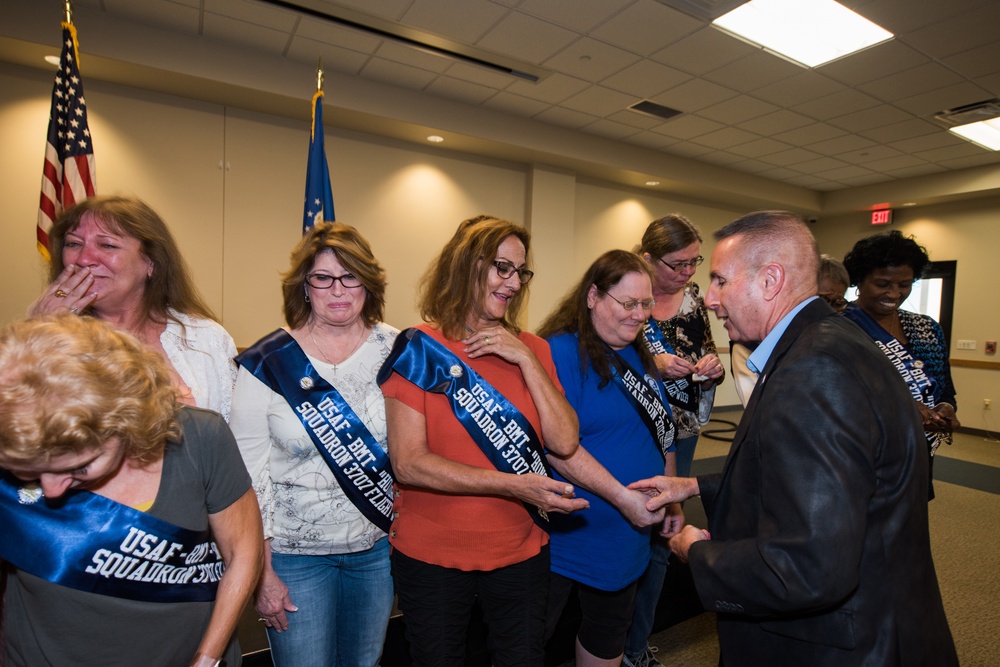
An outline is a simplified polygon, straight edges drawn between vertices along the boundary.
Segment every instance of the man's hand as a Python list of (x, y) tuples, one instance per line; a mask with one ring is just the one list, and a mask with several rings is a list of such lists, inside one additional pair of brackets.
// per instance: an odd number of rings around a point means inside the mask
[(646, 504), (646, 509), (652, 512), (664, 507), (669, 504), (681, 502), (700, 493), (697, 479), (675, 477), (657, 476), (650, 478), (636, 481), (628, 485), (628, 488), (641, 491), (651, 497)]
[(672, 553), (682, 562), (688, 562), (688, 552), (692, 544), (698, 541), (707, 540), (711, 539), (709, 532), (691, 525), (687, 525), (676, 535), (669, 542), (669, 547)]

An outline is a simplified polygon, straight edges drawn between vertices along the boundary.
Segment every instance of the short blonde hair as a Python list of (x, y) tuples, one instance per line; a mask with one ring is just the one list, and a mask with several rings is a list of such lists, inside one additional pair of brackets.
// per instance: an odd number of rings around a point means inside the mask
[(282, 285), (285, 320), (291, 328), (296, 329), (304, 325), (313, 311), (305, 296), (306, 277), (312, 269), (319, 254), (325, 251), (332, 252), (343, 267), (358, 279), (366, 292), (364, 305), (360, 314), (365, 325), (370, 327), (384, 319), (386, 275), (384, 270), (374, 256), (369, 243), (355, 227), (339, 222), (317, 222), (303, 237), (292, 251), (289, 270), (282, 276)]
[(9, 460), (43, 464), (53, 457), (90, 451), (115, 437), (123, 443), (126, 457), (146, 465), (162, 458), (168, 441), (180, 439), (176, 395), (165, 360), (131, 336), (97, 319), (66, 314), (25, 320), (8, 325), (0, 333), (0, 451)]
[[(485, 215), (481, 215), (462, 222), (453, 236), (430, 266), (422, 281), (418, 301), (422, 319), (435, 323), (447, 337), (456, 340), (465, 337), (466, 320), (470, 312), (484, 297), (486, 282), (499, 248), (506, 239), (512, 236), (520, 240), (524, 246), (527, 258), (530, 250), (530, 235), (526, 228), (509, 221)], [(517, 333), (520, 313), (527, 296), (527, 285), (523, 285), (510, 301), (501, 325)]]

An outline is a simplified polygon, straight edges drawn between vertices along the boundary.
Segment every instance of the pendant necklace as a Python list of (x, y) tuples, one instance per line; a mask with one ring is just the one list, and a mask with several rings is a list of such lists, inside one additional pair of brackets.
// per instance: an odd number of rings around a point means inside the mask
[(348, 354), (338, 363), (332, 362), (323, 349), (319, 344), (314, 334), (314, 328), (310, 327), (309, 335), (314, 345), (319, 352), (325, 362), (332, 366), (334, 374), (336, 377), (339, 364), (343, 363), (353, 355), (361, 346), (367, 338), (366, 330), (362, 329), (362, 334), (357, 342)]

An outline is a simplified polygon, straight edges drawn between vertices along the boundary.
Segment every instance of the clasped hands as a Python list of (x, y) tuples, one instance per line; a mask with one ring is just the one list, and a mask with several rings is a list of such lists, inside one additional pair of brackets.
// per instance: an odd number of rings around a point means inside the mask
[[(656, 476), (645, 480), (639, 480), (628, 485), (629, 489), (640, 491), (647, 495), (646, 509), (652, 512), (683, 501), (700, 493), (697, 478)], [(688, 550), (694, 542), (711, 539), (709, 532), (691, 525), (685, 526), (678, 531), (668, 520), (664, 525), (664, 530), (660, 533), (669, 540), (669, 546), (673, 554), (683, 562), (687, 562)]]

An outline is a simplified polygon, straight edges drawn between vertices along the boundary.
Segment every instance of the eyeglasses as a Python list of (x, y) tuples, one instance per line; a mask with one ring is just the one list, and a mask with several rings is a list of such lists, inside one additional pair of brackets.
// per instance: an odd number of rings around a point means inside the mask
[(830, 304), (834, 309), (839, 310), (843, 310), (849, 302), (845, 298), (829, 295), (820, 294), (819, 296)]
[(335, 283), (339, 281), (343, 287), (348, 289), (360, 287), (363, 283), (354, 275), (349, 273), (338, 276), (334, 276), (323, 273), (313, 273), (307, 275), (305, 279), (310, 286), (317, 289), (331, 289)]
[(506, 280), (516, 273), (521, 284), (528, 284), (534, 275), (533, 271), (524, 268), (518, 269), (512, 263), (500, 260), (497, 260), (492, 263), (496, 270), (499, 277)]
[(704, 257), (700, 255), (691, 260), (671, 263), (666, 262), (662, 258), (658, 258), (659, 261), (672, 270), (676, 272), (680, 272), (686, 268), (695, 268), (703, 263)]
[(656, 300), (651, 298), (642, 300), (630, 299), (626, 301), (621, 301), (606, 291), (600, 290), (606, 295), (622, 306), (626, 311), (630, 312), (641, 306), (643, 311), (650, 311), (656, 304)]

